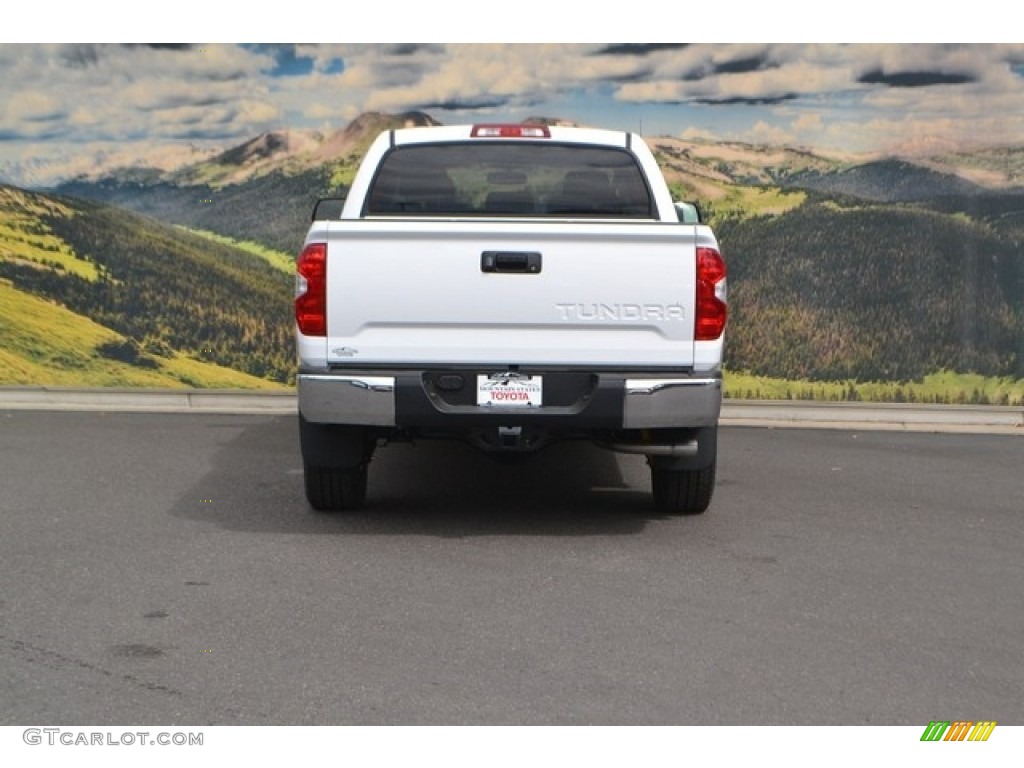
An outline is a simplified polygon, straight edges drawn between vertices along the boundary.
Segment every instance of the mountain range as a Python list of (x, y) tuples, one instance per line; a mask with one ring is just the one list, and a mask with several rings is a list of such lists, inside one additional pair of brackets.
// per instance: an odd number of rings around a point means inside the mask
[[(733, 311), (726, 354), (729, 368), (764, 375), (806, 379), (909, 380), (943, 369), (1024, 378), (1024, 146), (929, 157), (839, 157), (802, 149), (665, 137), (648, 138), (675, 196), (697, 202), (715, 226), (729, 262)], [(29, 191), (7, 187), (8, 209), (22, 207), (0, 219), (0, 287), (62, 306), (121, 335), (122, 358), (158, 364), (178, 356), (241, 371), (264, 382), (287, 383), (291, 375), (287, 276), (278, 267), (299, 250), (317, 197), (343, 195), (368, 145), (382, 129), (439, 123), (424, 112), (395, 114), (367, 113), (335, 132), (273, 131), (215, 153), (187, 155), (179, 165), (133, 164), (67, 180), (52, 188)], [(11, 244), (36, 230), (55, 254), (70, 250), (82, 258), (63, 258), (46, 267), (46, 254), (26, 258)], [(230, 296), (230, 323), (209, 307), (213, 295)], [(116, 299), (121, 288), (139, 285), (133, 300)], [(170, 276), (175, 264), (192, 274), (189, 281)], [(90, 263), (98, 277), (79, 274)], [(566, 123), (555, 118), (533, 118), (534, 122)]]

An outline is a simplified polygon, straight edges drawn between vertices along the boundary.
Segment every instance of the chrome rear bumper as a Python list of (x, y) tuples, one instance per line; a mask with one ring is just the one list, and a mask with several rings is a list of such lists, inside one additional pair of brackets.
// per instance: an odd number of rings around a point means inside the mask
[[(667, 378), (625, 378), (623, 384), (622, 418), (621, 429), (657, 429), (713, 426), (717, 424), (721, 408), (722, 382), (720, 376), (678, 377)], [(347, 375), (325, 374), (299, 374), (298, 379), (298, 403), (303, 417), (309, 422), (380, 426), (385, 427), (396, 426), (396, 376), (359, 374)]]
[(626, 379), (623, 429), (644, 429), (713, 426), (717, 423), (721, 409), (722, 391), (722, 377), (676, 378), (648, 378)]
[(360, 425), (395, 426), (395, 377), (385, 376), (299, 374), (297, 385), (299, 409), (306, 421), (317, 423), (334, 423)]

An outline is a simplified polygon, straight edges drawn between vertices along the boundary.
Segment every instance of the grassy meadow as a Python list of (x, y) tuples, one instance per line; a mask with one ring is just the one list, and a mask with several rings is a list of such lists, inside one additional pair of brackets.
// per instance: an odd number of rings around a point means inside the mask
[(283, 385), (172, 351), (166, 356), (142, 352), (128, 338), (52, 302), (16, 290), (9, 281), (0, 280), (0, 328), (3, 334), (3, 343), (0, 347), (0, 385), (72, 386), (77, 387), (153, 387), (160, 388), (189, 387), (243, 389), (283, 389)]

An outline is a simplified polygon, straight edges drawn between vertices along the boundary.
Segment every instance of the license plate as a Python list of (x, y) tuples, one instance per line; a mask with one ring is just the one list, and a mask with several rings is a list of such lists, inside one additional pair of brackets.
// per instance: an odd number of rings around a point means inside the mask
[(481, 406), (489, 406), (538, 407), (542, 405), (542, 375), (530, 376), (504, 373), (506, 374), (477, 375), (477, 404)]

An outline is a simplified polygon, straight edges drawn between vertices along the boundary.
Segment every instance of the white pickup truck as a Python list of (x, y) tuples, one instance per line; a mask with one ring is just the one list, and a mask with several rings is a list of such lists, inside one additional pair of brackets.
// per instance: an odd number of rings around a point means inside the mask
[(338, 217), (314, 217), (297, 265), (295, 304), (300, 438), (308, 503), (320, 510), (353, 509), (365, 503), (368, 466), (376, 447), (394, 439), (459, 438), (493, 454), (535, 452), (556, 440), (587, 439), (609, 449), (648, 457), (655, 505), (666, 513), (696, 514), (707, 510), (714, 489), (726, 315), (726, 269), (715, 236), (685, 205), (674, 203), (654, 157), (640, 136), (628, 132), (528, 124), (482, 124), (390, 130), (380, 135), (367, 152)]

